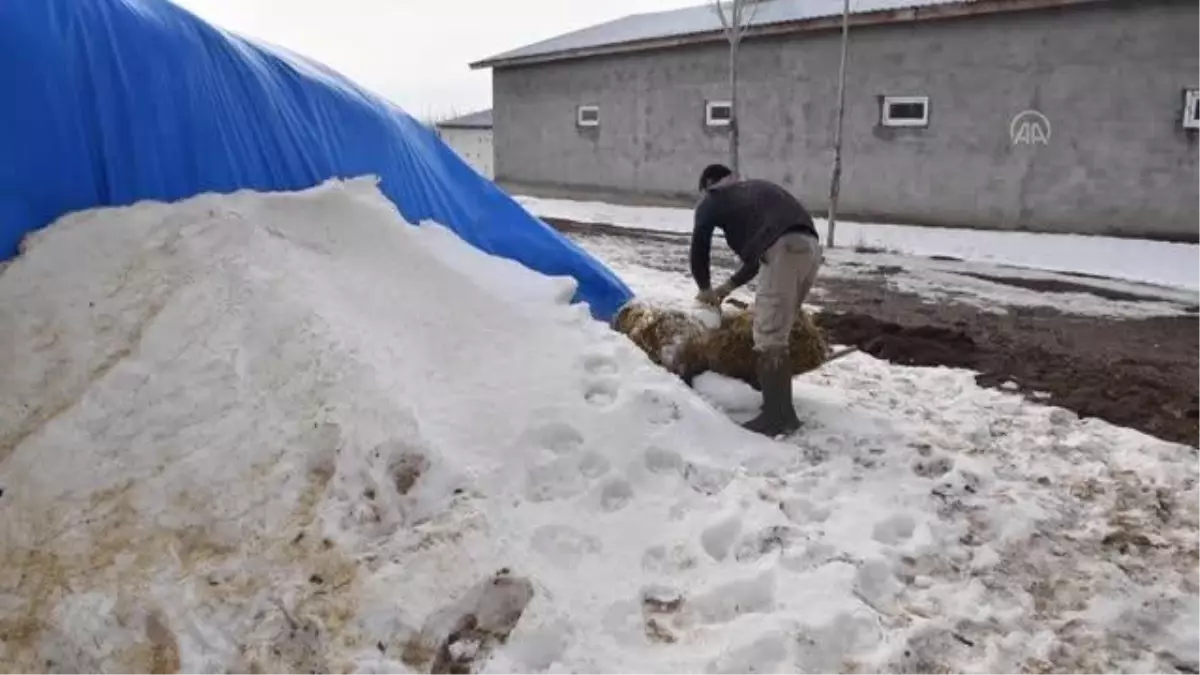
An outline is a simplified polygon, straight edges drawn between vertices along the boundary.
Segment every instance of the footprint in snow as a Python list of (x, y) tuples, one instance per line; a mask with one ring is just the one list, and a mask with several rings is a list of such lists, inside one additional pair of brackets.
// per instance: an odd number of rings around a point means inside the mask
[(891, 564), (886, 558), (876, 557), (863, 561), (856, 570), (854, 581), (854, 592), (857, 597), (875, 610), (882, 613), (890, 613), (896, 596), (903, 590), (903, 586), (896, 576)]
[(599, 376), (608, 376), (615, 375), (619, 369), (617, 362), (613, 357), (601, 354), (593, 354), (586, 356), (583, 360), (583, 368), (588, 375)]
[(606, 457), (592, 450), (578, 455), (558, 457), (550, 461), (534, 465), (528, 471), (526, 482), (526, 495), (532, 501), (540, 502), (571, 498), (584, 493), (592, 482), (609, 473), (612, 465)]
[(581, 472), (578, 457), (560, 457), (551, 461), (534, 465), (529, 468), (526, 479), (525, 490), (526, 497), (532, 502), (544, 502), (570, 498), (582, 494), (587, 488), (589, 479)]
[(699, 622), (707, 624), (728, 623), (745, 614), (772, 612), (776, 606), (774, 573), (767, 571), (754, 578), (730, 582), (722, 585), (694, 598), (688, 609)]
[(533, 533), (531, 545), (534, 551), (544, 556), (557, 566), (567, 569), (577, 566), (584, 558), (602, 553), (603, 548), (601, 542), (596, 538), (567, 525), (552, 524), (540, 527)]
[(952, 472), (947, 472), (939, 483), (931, 490), (931, 494), (944, 499), (969, 497), (978, 494), (984, 485), (983, 477), (973, 472), (961, 468)]
[(733, 479), (733, 471), (688, 462), (683, 470), (683, 477), (690, 487), (696, 492), (709, 496), (720, 494)]
[(818, 524), (827, 520), (831, 514), (831, 508), (815, 504), (807, 498), (798, 497), (786, 500), (780, 504), (780, 509), (789, 520), (799, 525)]
[[(601, 354), (593, 354), (584, 357), (582, 362), (584, 371), (588, 376), (585, 382), (584, 398), (588, 403), (601, 408), (612, 406), (620, 397), (619, 366), (613, 357)], [(633, 404), (646, 415), (648, 422), (654, 426), (663, 426), (671, 424), (682, 418), (681, 406), (674, 400), (670, 392), (653, 389), (643, 389), (637, 393)]]
[(678, 615), (687, 600), (680, 591), (671, 587), (654, 585), (642, 589), (641, 600), (645, 637), (652, 642), (671, 644), (678, 641)]
[(945, 457), (930, 457), (918, 460), (913, 463), (913, 470), (916, 475), (925, 478), (936, 478), (944, 475), (954, 468), (954, 464), (952, 459)]
[[(639, 603), (632, 599), (618, 600), (603, 611), (601, 622), (601, 627), (610, 639), (621, 645), (643, 647), (646, 641), (645, 619)], [(594, 670), (584, 668), (588, 672), (599, 672), (599, 668)]]
[(798, 529), (789, 526), (773, 525), (764, 528), (750, 535), (744, 537), (738, 542), (734, 554), (735, 559), (740, 562), (753, 562), (775, 552), (783, 554), (804, 541), (805, 537)]
[[(265, 624), (274, 628), (258, 648), (248, 654), (250, 663), (269, 672), (330, 672), (327, 656), (331, 650), (328, 636), (319, 623), (311, 617), (293, 616), (280, 605), (277, 610), (279, 615)], [(174, 670), (164, 670), (156, 672), (178, 672), (176, 665)]]
[(610, 406), (617, 400), (619, 393), (619, 386), (616, 378), (603, 378), (593, 380), (586, 385), (584, 393), (585, 400), (590, 404), (597, 407), (604, 408)]
[(616, 377), (619, 371), (619, 366), (615, 358), (607, 354), (598, 353), (585, 356), (582, 361), (582, 367), (587, 376), (585, 380), (584, 398), (591, 405), (603, 408), (612, 405), (617, 400), (619, 393), (619, 381)]
[(883, 631), (874, 613), (863, 606), (849, 612), (842, 612), (821, 624), (801, 627), (795, 643), (797, 650), (794, 667), (800, 672), (845, 672), (847, 662), (873, 651), (884, 641)]
[(611, 467), (610, 461), (603, 455), (593, 451), (589, 451), (580, 456), (578, 464), (579, 471), (586, 479), (596, 479), (608, 473)]
[[(789, 657), (788, 646), (789, 640), (782, 633), (772, 633), (761, 637), (750, 643), (723, 653), (707, 665), (706, 672), (720, 674), (780, 672), (779, 666)], [(803, 672), (837, 672), (837, 668), (820, 671), (800, 671)]]
[(872, 536), (875, 541), (888, 545), (894, 545), (899, 544), (911, 538), (917, 525), (915, 520), (910, 514), (900, 513), (892, 516), (875, 524)]
[(673, 400), (669, 392), (650, 389), (646, 389), (638, 392), (636, 406), (645, 413), (649, 423), (654, 426), (664, 426), (672, 424), (682, 419), (682, 412), (679, 404)]
[(520, 443), (524, 445), (538, 447), (545, 449), (556, 455), (568, 455), (577, 453), (585, 442), (581, 433), (571, 425), (564, 422), (553, 421), (535, 425), (528, 429), (521, 438)]
[(799, 554), (784, 557), (781, 561), (781, 565), (787, 570), (799, 573), (805, 573), (832, 563), (841, 563), (856, 566), (859, 561), (848, 554), (840, 551), (830, 544), (818, 541), (807, 545)]
[(714, 560), (719, 562), (725, 559), (729, 551), (742, 529), (742, 520), (736, 515), (721, 520), (707, 527), (701, 534), (701, 544), (706, 553)]
[(646, 468), (653, 474), (677, 474), (682, 472), (683, 466), (682, 456), (676, 451), (655, 446), (650, 446), (645, 451), (644, 457)]
[(958, 670), (953, 664), (969, 662), (978, 655), (981, 650), (975, 642), (957, 631), (936, 627), (925, 627), (912, 632), (907, 638), (902, 650), (897, 650), (897, 654), (882, 668), (887, 671), (904, 673), (951, 672)]
[(692, 490), (698, 493), (708, 496), (719, 494), (732, 480), (734, 475), (731, 470), (684, 461), (681, 455), (676, 451), (652, 445), (645, 450), (644, 463), (649, 472), (660, 476), (677, 475), (681, 476)]
[[(462, 597), (427, 617), (421, 629), (405, 644), (401, 657), (405, 664), (420, 672), (449, 673), (469, 673), (479, 671), (481, 666), (487, 663), (496, 648), (507, 643), (534, 595), (534, 585), (526, 578), (512, 575), (506, 568), (493, 576), (480, 581)], [(315, 669), (310, 672), (329, 672), (328, 667)]]
[(601, 510), (609, 513), (621, 510), (631, 501), (634, 495), (633, 489), (629, 482), (622, 478), (611, 478), (602, 483), (599, 489), (598, 501)]
[(550, 459), (533, 464), (526, 473), (525, 492), (528, 499), (538, 502), (550, 501), (574, 497), (587, 491), (591, 483), (609, 473), (612, 465), (604, 455), (591, 450), (584, 450), (584, 438), (577, 429), (568, 424), (554, 421), (535, 425), (524, 433), (520, 442), (524, 447), (544, 450), (543, 458), (549, 455)]
[(642, 569), (646, 572), (662, 575), (674, 575), (695, 568), (699, 562), (698, 557), (687, 544), (678, 543), (670, 547), (661, 544), (652, 546), (646, 549), (642, 558)]

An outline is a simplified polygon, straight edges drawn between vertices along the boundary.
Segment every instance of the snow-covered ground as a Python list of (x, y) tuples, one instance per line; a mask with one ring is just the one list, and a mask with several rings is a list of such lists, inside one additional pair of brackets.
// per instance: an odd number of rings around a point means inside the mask
[[(838, 222), (836, 235), (839, 247), (876, 249), (916, 256), (949, 256), (968, 261), (993, 263), (1028, 268), (1087, 274), (1192, 290), (1200, 290), (1200, 245), (1079, 235), (992, 231), (954, 228), (930, 228), (870, 223)], [(540, 217), (565, 219), (583, 223), (598, 223), (658, 231), (686, 233), (692, 229), (692, 213), (689, 209), (661, 207), (635, 207), (593, 202), (550, 199), (522, 196), (517, 198), (527, 210)], [(825, 233), (827, 221), (817, 218), (818, 232)]]
[[(1186, 289), (1164, 287), (1120, 280), (1083, 278), (1048, 271), (1000, 266), (989, 263), (934, 259), (881, 252), (860, 252), (852, 249), (838, 248), (826, 251), (819, 279), (862, 279), (881, 280), (891, 289), (918, 295), (929, 303), (950, 302), (969, 305), (985, 312), (1003, 314), (1011, 307), (1045, 307), (1069, 314), (1126, 319), (1165, 316), (1194, 315), (1200, 300), (1200, 293)], [(679, 306), (692, 303), (696, 290), (687, 277), (687, 241), (601, 236), (574, 236), (583, 248), (606, 262), (642, 299)], [(1012, 280), (1059, 283), (1071, 290), (1053, 292), (1014, 285)], [(825, 301), (820, 281), (809, 302), (818, 307)], [(752, 300), (752, 285), (740, 290), (734, 295), (747, 302)]]
[[(1021, 268), (1001, 267), (986, 263), (946, 261), (893, 254), (858, 253), (852, 250), (834, 249), (826, 254), (827, 264), (822, 270), (823, 276), (835, 278), (859, 278), (877, 276), (883, 271), (888, 288), (921, 296), (928, 303), (952, 302), (969, 305), (986, 312), (1004, 314), (1011, 307), (1044, 307), (1068, 314), (1129, 319), (1194, 314), (1200, 297), (1195, 291), (1111, 280), (1070, 278), (1056, 273)], [(1079, 289), (1070, 291), (1048, 291), (1026, 288), (995, 279), (1007, 279), (1066, 283)], [(1105, 291), (1128, 295), (1126, 297), (1101, 295)]]
[[(0, 279), (0, 663), (25, 671), (419, 671), (453, 659), (485, 672), (737, 672), (1109, 670), (1168, 672), (1198, 667), (1196, 451), (976, 386), (969, 372), (896, 367), (858, 354), (797, 380), (796, 402), (808, 427), (789, 443), (757, 438), (729, 421), (752, 414), (758, 395), (727, 379), (703, 377), (697, 394), (651, 364), (634, 346), (567, 302), (573, 286), (479, 254), (436, 225), (407, 226), (370, 180), (358, 180), (292, 194), (215, 196), (75, 214), (48, 228)], [(493, 641), (520, 615), (506, 644)]]

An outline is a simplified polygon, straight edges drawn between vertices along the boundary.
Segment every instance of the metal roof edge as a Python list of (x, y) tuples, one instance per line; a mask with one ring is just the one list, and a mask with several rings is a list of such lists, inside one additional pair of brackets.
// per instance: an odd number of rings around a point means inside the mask
[[(1054, 8), (1108, 2), (1113, 0), (976, 0), (960, 2), (877, 10), (850, 14), (850, 26), (859, 26), (956, 18), (980, 15)], [(667, 35), (659, 37), (555, 51), (509, 58), (493, 57), (469, 63), (469, 69), (476, 70), (490, 68), (516, 67), (568, 60), (669, 48), (725, 40), (724, 34), (719, 30), (696, 33)], [(841, 27), (841, 14), (751, 27), (746, 34), (746, 38), (806, 32)]]
[(492, 129), (494, 125), (490, 124), (453, 123), (435, 123), (435, 127), (442, 129)]
[(434, 123), (436, 127), (450, 129), (491, 129), (493, 124), (492, 108), (487, 108), (451, 118)]

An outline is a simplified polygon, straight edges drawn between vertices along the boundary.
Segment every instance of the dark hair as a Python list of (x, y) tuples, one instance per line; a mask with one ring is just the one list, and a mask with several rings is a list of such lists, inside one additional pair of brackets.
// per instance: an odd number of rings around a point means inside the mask
[(709, 164), (702, 172), (699, 181), (699, 190), (704, 191), (708, 189), (716, 183), (732, 175), (732, 171), (724, 165), (720, 164)]

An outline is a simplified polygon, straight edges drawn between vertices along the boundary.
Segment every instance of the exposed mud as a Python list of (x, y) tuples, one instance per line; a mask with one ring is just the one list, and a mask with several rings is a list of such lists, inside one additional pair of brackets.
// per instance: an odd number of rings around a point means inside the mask
[(1039, 279), (1020, 277), (993, 275), (978, 273), (963, 273), (964, 275), (988, 281), (1031, 290), (1054, 293), (1087, 293), (1111, 300), (1132, 302), (1147, 301), (1157, 301), (1158, 298), (1111, 289), (1101, 286), (1070, 282), (1054, 279)]
[(1085, 416), (1096, 417), (1176, 442), (1197, 445), (1198, 417), (1197, 375), (1198, 325), (1195, 317), (1163, 317), (1135, 320), (1120, 320), (1069, 315), (1045, 308), (1010, 307), (1006, 315), (989, 314), (958, 304), (928, 305), (916, 296), (886, 290), (871, 280), (829, 280), (826, 285), (825, 312), (816, 319), (834, 343), (855, 345), (874, 356), (905, 365), (957, 367), (980, 371), (976, 379), (983, 386), (999, 386), (1012, 381), (1020, 391)]
[(920, 366), (937, 365), (966, 368), (974, 368), (980, 358), (974, 339), (962, 331), (925, 325), (908, 327), (893, 323), (883, 322), (865, 314), (822, 314), (817, 317), (818, 324), (838, 343), (854, 345), (874, 356), (899, 364)]

